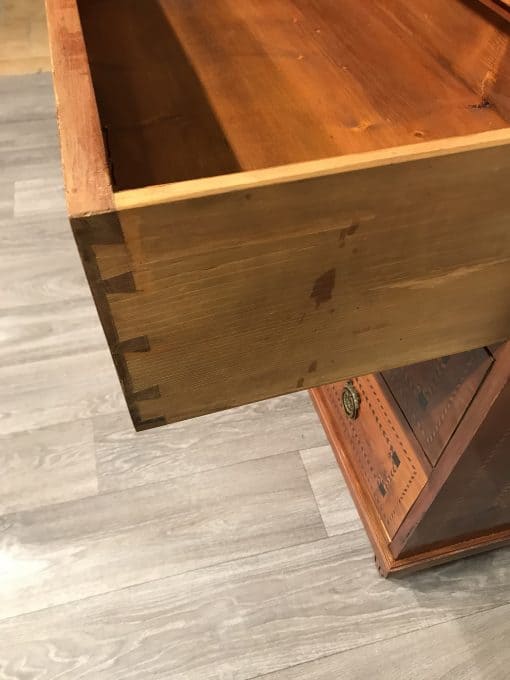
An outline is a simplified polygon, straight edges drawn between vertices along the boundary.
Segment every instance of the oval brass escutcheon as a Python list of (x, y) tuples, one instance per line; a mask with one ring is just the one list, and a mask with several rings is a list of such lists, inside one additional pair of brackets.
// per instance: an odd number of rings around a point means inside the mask
[(361, 401), (360, 394), (354, 386), (353, 382), (349, 381), (344, 387), (342, 394), (342, 402), (346, 416), (353, 420), (358, 418)]

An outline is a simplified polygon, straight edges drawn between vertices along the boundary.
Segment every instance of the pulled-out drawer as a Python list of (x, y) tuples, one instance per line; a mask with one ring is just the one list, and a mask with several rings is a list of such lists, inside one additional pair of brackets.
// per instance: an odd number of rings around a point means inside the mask
[(510, 237), (507, 190), (510, 183), (510, 29), (505, 17), (473, 0), (378, 0), (374, 2), (310, 0), (47, 0), (66, 190), (72, 226), (115, 363), (138, 430), (309, 387), (490, 344), (510, 336)]

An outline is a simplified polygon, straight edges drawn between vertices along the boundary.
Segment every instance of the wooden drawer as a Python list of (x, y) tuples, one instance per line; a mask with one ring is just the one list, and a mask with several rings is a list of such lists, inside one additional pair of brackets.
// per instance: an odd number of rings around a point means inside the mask
[(474, 0), (379, 0), (375, 3), (331, 0), (212, 0), (206, 4), (197, 0), (47, 0), (47, 5), (67, 198), (72, 227), (136, 428), (143, 429), (272, 396), (490, 344), (510, 336), (510, 236), (506, 195), (510, 177), (509, 23)]

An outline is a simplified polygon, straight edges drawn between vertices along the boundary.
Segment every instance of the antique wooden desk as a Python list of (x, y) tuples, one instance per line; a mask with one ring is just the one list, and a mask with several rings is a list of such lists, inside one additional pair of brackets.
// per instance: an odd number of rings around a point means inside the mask
[[(510, 337), (510, 27), (504, 0), (206, 0), (47, 0), (47, 5), (67, 198), (71, 223), (135, 427), (141, 430), (283, 393), (310, 388), (373, 542), (382, 572), (416, 567), (503, 543), (510, 538), (510, 468), (506, 429), (494, 440), (480, 432), (506, 427), (509, 345), (494, 346)], [(374, 372), (383, 372), (348, 383), (337, 381)], [(468, 356), (436, 359), (470, 350)], [(428, 359), (434, 363), (399, 369)]]

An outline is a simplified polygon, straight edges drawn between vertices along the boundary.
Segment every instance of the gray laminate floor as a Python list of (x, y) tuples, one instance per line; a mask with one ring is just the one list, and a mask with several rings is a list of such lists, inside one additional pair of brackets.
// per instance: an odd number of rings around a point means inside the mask
[(133, 433), (65, 217), (50, 77), (42, 75), (0, 78), (0, 679), (5, 680), (209, 680), (338, 680), (342, 679), (415, 680), (508, 680), (510, 665), (510, 551), (504, 550), (396, 581), (382, 581), (374, 568), (372, 554), (306, 392), (137, 435)]

